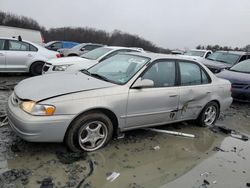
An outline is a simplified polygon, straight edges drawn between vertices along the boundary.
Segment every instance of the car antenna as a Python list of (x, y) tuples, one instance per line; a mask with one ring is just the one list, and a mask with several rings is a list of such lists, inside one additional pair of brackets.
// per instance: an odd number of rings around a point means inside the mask
[(19, 34), (18, 39), (18, 41), (22, 41), (22, 38)]

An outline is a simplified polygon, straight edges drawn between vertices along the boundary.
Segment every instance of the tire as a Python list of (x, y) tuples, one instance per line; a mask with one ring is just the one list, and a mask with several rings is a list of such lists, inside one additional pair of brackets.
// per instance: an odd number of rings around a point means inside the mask
[(31, 65), (30, 70), (30, 74), (33, 76), (41, 75), (42, 73), (42, 69), (45, 63), (43, 62), (35, 62)]
[(66, 134), (64, 139), (65, 143), (70, 150), (74, 152), (78, 152), (85, 151), (89, 152), (98, 150), (99, 149), (108, 143), (112, 137), (113, 133), (113, 125), (111, 121), (107, 116), (102, 113), (98, 112), (89, 112), (91, 113), (84, 114), (80, 116), (75, 120), (72, 122)]
[(77, 56), (79, 55), (76, 54), (69, 54), (68, 57)]
[[(219, 108), (218, 104), (216, 102), (212, 101), (210, 102), (204, 107), (197, 120), (196, 121), (198, 125), (198, 126), (203, 127), (205, 127), (212, 126), (216, 121), (219, 116), (220, 111)], [(208, 117), (209, 116), (211, 117)]]

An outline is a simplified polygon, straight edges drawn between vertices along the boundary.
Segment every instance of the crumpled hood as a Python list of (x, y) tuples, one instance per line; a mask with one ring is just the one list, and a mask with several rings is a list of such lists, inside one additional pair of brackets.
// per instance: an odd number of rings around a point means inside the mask
[(221, 69), (228, 68), (232, 66), (232, 65), (216, 61), (214, 61), (207, 59), (202, 59), (201, 62), (202, 63), (208, 67), (210, 68)]
[(75, 73), (64, 73), (44, 75), (26, 79), (22, 81), (16, 86), (14, 90), (17, 96), (22, 99), (26, 99), (35, 101), (39, 101), (45, 99), (61, 95), (71, 93), (82, 91), (98, 89), (110, 87), (115, 86), (114, 84), (97, 79), (80, 72)]
[(56, 65), (65, 65), (72, 64), (83, 63), (91, 61), (91, 60), (79, 57), (63, 57), (61, 58), (53, 59), (48, 61), (48, 63), (52, 64), (53, 66)]
[(232, 83), (236, 82), (239, 83), (250, 83), (250, 74), (246, 73), (242, 73), (228, 70), (224, 70), (219, 73), (215, 75), (217, 76), (217, 77), (229, 80)]

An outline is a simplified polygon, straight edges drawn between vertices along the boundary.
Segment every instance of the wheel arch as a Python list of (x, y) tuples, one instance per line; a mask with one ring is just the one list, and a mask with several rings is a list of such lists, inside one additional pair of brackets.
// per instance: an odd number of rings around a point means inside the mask
[(119, 125), (118, 119), (115, 113), (109, 109), (101, 107), (100, 107), (98, 108), (89, 109), (78, 114), (73, 118), (66, 130), (64, 135), (64, 139), (65, 141), (65, 136), (66, 136), (68, 131), (69, 131), (71, 127), (73, 122), (75, 121), (81, 116), (85, 114), (91, 113), (93, 112), (97, 112), (105, 114), (108, 118), (110, 118), (111, 121), (113, 125), (113, 131), (114, 129), (113, 136), (116, 135), (116, 134), (118, 130), (118, 123)]
[(30, 73), (32, 65), (34, 65), (34, 64), (39, 62), (46, 63), (45, 61), (41, 60), (36, 60), (31, 63), (30, 64), (28, 68), (28, 69)]

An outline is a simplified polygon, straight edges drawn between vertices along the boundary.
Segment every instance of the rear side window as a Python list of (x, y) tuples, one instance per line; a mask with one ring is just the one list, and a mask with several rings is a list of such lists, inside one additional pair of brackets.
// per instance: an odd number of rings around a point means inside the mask
[(34, 51), (34, 52), (39, 50), (34, 46), (30, 44), (30, 51)]
[(0, 50), (4, 50), (4, 46), (5, 40), (0, 39)]
[(181, 84), (182, 86), (195, 85), (197, 85), (206, 84), (210, 82), (208, 77), (206, 73), (202, 70), (200, 66), (194, 63), (184, 62), (179, 62), (180, 70), (180, 74), (181, 80), (180, 78)]
[(10, 40), (9, 43), (9, 50), (14, 51), (29, 51), (29, 44), (24, 42), (18, 41), (14, 41)]

